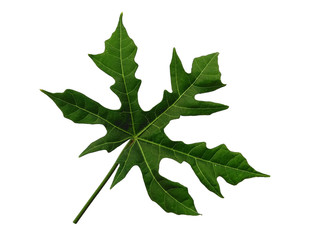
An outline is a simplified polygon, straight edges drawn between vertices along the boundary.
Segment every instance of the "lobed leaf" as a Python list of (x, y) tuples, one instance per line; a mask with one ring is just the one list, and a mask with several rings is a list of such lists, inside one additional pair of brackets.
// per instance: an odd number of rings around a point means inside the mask
[(101, 105), (83, 94), (73, 90), (68, 89), (62, 93), (51, 93), (44, 90), (40, 90), (44, 93), (54, 101), (65, 117), (71, 120), (76, 123), (89, 124), (99, 124), (104, 125), (107, 130), (107, 134), (102, 138), (94, 142), (88, 146), (86, 150), (81, 153), (80, 156), (93, 152), (101, 150), (106, 150), (110, 152), (119, 146), (124, 142), (129, 139), (131, 134), (127, 130), (126, 123), (121, 120), (122, 113), (112, 110), (106, 108)]
[(218, 53), (208, 55), (197, 58), (193, 61), (192, 70), (191, 74), (186, 73), (178, 56), (174, 48), (172, 59), (170, 66), (172, 93), (165, 91), (163, 97), (162, 101), (145, 114), (149, 124), (143, 128), (138, 134), (138, 136), (146, 136), (159, 133), (171, 120), (179, 118), (180, 116), (209, 115), (213, 113), (227, 109), (229, 107), (222, 104), (196, 100), (194, 95), (202, 93), (213, 91), (225, 86), (220, 79), (221, 73), (220, 75), (217, 59)]
[(138, 79), (134, 76), (138, 66), (134, 59), (136, 54), (137, 48), (132, 39), (128, 36), (127, 32), (122, 23), (122, 14), (121, 14), (117, 28), (109, 40), (105, 41), (105, 50), (103, 53), (95, 55), (89, 54), (90, 57), (99, 68), (115, 79), (115, 84), (111, 86), (111, 90), (119, 97), (121, 104), (120, 112), (130, 113), (126, 120), (130, 126), (130, 131), (134, 136), (136, 133), (136, 128), (139, 128), (141, 118), (143, 118), (141, 109), (138, 102), (138, 91), (142, 81)]
[[(191, 73), (186, 72), (175, 49), (173, 51), (170, 67), (170, 71), (172, 92), (164, 91), (162, 100), (154, 107), (146, 112), (140, 108), (138, 100), (138, 91), (142, 81), (134, 77), (138, 66), (134, 59), (138, 49), (124, 27), (121, 13), (117, 28), (109, 40), (105, 41), (105, 49), (103, 53), (89, 56), (100, 69), (112, 77), (116, 81), (110, 88), (120, 98), (121, 106), (119, 110), (110, 110), (82, 94), (73, 90), (67, 90), (62, 93), (52, 93), (42, 90), (45, 94), (53, 100), (60, 109), (65, 117), (77, 123), (96, 124), (103, 124), (107, 131), (106, 135), (90, 144), (79, 156), (102, 150), (110, 152), (125, 142), (130, 140), (119, 156), (108, 178), (118, 166), (111, 188), (124, 179), (133, 166), (139, 166), (148, 193), (151, 199), (167, 212), (172, 212), (177, 214), (198, 215), (192, 198), (189, 194), (187, 188), (179, 183), (168, 180), (159, 174), (159, 165), (162, 158), (170, 158), (180, 162), (186, 161), (191, 167), (198, 178), (207, 189), (223, 198), (217, 178), (220, 176), (233, 186), (246, 179), (254, 177), (268, 177), (268, 175), (259, 172), (250, 166), (242, 154), (231, 151), (223, 144), (211, 149), (207, 148), (205, 143), (186, 144), (180, 141), (171, 141), (164, 132), (164, 128), (168, 125), (171, 120), (177, 119), (182, 116), (209, 115), (213, 113), (227, 109), (228, 106), (218, 103), (196, 100), (195, 95), (214, 91), (226, 85), (221, 82), (221, 76), (218, 63), (218, 53), (214, 53), (193, 59)], [(98, 189), (95, 194), (101, 190), (101, 184)]]
[(230, 184), (235, 185), (247, 178), (258, 177), (268, 177), (268, 175), (259, 172), (250, 166), (247, 161), (242, 155), (242, 154), (230, 151), (224, 144), (218, 146), (212, 149), (208, 149), (205, 143), (186, 144), (180, 141), (171, 141), (164, 133), (148, 139), (144, 138), (139, 138), (140, 142), (149, 146), (145, 146), (154, 156), (152, 157), (160, 159), (158, 161), (163, 158), (170, 158), (180, 162), (186, 161), (190, 165), (199, 179), (207, 188), (209, 190), (217, 194), (218, 196), (223, 197), (221, 193), (217, 177), (221, 176)]

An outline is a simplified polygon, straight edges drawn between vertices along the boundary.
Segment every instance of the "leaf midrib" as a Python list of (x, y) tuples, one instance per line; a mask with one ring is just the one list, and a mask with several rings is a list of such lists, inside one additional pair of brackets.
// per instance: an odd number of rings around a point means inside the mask
[(131, 103), (128, 92), (127, 88), (126, 81), (124, 73), (123, 65), (122, 52), (122, 29), (123, 25), (121, 20), (120, 22), (120, 29), (119, 27), (120, 35), (119, 37), (120, 39), (119, 43), (120, 43), (119, 49), (120, 57), (121, 73), (125, 88), (127, 98), (129, 107), (129, 109), (131, 117), (131, 121), (132, 125), (133, 135), (135, 135), (135, 128), (133, 116), (131, 105)]

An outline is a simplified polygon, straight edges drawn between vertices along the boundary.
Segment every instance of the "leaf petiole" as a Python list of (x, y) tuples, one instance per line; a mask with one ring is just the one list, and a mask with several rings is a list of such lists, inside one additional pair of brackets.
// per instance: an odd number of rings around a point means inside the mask
[(104, 186), (107, 182), (117, 167), (118, 165), (117, 161), (116, 161), (106, 176), (98, 187), (90, 198), (79, 213), (76, 217), (73, 222), (75, 224), (77, 224), (80, 219), (87, 209)]

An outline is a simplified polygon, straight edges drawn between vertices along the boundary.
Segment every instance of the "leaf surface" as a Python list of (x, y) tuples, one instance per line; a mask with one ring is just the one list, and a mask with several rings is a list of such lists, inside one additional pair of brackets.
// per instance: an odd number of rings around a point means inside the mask
[(65, 117), (77, 123), (96, 124), (102, 124), (107, 130), (106, 135), (90, 144), (79, 156), (102, 150), (112, 151), (125, 142), (128, 142), (116, 161), (118, 168), (112, 183), (111, 188), (124, 179), (134, 165), (139, 167), (148, 193), (151, 199), (167, 212), (172, 212), (177, 214), (198, 215), (194, 202), (186, 187), (159, 175), (159, 163), (164, 158), (170, 158), (180, 163), (187, 162), (203, 185), (209, 190), (223, 198), (217, 178), (221, 176), (228, 183), (235, 185), (247, 178), (258, 177), (268, 177), (268, 175), (259, 172), (250, 166), (242, 154), (231, 151), (223, 144), (211, 149), (207, 148), (205, 143), (186, 144), (181, 141), (173, 141), (165, 134), (164, 129), (171, 120), (177, 119), (181, 116), (207, 115), (227, 109), (226, 105), (212, 102), (195, 100), (195, 95), (214, 91), (226, 85), (221, 82), (221, 75), (218, 64), (218, 52), (193, 59), (191, 73), (186, 72), (175, 49), (173, 51), (170, 67), (170, 71), (172, 92), (164, 91), (162, 100), (149, 111), (143, 111), (139, 105), (138, 98), (138, 91), (142, 81), (134, 77), (138, 66), (134, 59), (137, 51), (137, 47), (129, 36), (123, 25), (121, 14), (117, 28), (109, 40), (105, 41), (105, 50), (102, 54), (88, 55), (100, 69), (114, 79), (115, 83), (111, 86), (111, 90), (118, 96), (121, 102), (121, 107), (117, 110), (111, 110), (103, 106), (79, 92), (69, 89), (62, 93), (52, 93), (42, 90), (46, 95), (52, 99), (62, 112)]

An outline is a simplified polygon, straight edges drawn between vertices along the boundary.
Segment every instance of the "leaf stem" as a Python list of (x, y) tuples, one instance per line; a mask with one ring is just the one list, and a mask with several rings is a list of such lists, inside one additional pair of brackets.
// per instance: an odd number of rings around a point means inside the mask
[(87, 209), (104, 186), (107, 182), (117, 167), (118, 165), (117, 161), (116, 161), (106, 176), (98, 187), (90, 198), (79, 213), (76, 217), (73, 222), (75, 224), (77, 224), (80, 219)]

